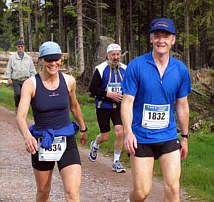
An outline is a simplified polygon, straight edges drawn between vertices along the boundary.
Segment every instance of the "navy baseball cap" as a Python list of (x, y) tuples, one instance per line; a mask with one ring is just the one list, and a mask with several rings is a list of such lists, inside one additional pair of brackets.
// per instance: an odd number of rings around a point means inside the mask
[(153, 20), (151, 24), (151, 28), (150, 32), (152, 32), (156, 30), (164, 30), (170, 33), (175, 34), (176, 34), (175, 30), (175, 26), (173, 20), (165, 18), (161, 18)]
[(24, 42), (25, 41), (20, 40), (18, 41), (17, 41), (16, 45), (25, 45)]
[(62, 54), (62, 52), (60, 47), (57, 43), (50, 41), (48, 41), (44, 43), (40, 46), (39, 51), (39, 56), (40, 58), (44, 58), (44, 59), (46, 62), (55, 60), (59, 60), (61, 58)]

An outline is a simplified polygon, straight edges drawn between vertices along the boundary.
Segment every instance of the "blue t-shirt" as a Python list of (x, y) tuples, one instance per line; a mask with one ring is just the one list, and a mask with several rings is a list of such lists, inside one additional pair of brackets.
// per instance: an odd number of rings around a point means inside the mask
[(180, 61), (170, 56), (168, 65), (162, 78), (161, 78), (157, 67), (152, 56), (152, 52), (151, 52), (144, 55), (137, 57), (128, 64), (122, 85), (122, 92), (134, 96), (135, 98), (133, 106), (133, 116), (132, 129), (137, 139), (138, 143), (155, 143), (169, 141), (177, 138), (177, 134), (176, 123), (174, 115), (174, 104), (177, 99), (187, 96), (191, 91), (191, 82), (189, 73), (187, 67)]

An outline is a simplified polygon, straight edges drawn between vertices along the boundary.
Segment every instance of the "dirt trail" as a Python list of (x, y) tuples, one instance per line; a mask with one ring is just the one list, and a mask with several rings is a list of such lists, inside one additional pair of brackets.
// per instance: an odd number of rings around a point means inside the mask
[[(25, 150), (23, 139), (17, 129), (14, 112), (11, 112), (0, 106), (0, 184), (0, 202), (33, 202), (35, 197), (36, 186), (31, 165), (30, 155)], [(121, 174), (117, 174), (111, 171), (112, 160), (99, 154), (97, 162), (93, 163), (88, 160), (88, 150), (83, 148), (79, 148), (82, 164), (82, 182), (80, 192), (81, 202), (124, 202), (127, 200), (129, 191), (131, 188), (131, 174), (129, 170), (125, 173)], [(55, 169), (52, 180), (51, 201), (61, 202), (65, 202), (62, 183), (57, 169)], [(155, 202), (162, 201), (163, 193), (162, 183), (155, 179), (154, 179), (151, 193), (146, 202)], [(182, 202), (189, 202), (185, 200), (182, 193)]]

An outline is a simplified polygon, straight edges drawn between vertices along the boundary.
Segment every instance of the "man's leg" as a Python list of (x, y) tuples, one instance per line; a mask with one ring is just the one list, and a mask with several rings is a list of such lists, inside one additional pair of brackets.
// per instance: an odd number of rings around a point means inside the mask
[(100, 143), (108, 141), (110, 135), (110, 131), (102, 133), (101, 132), (98, 136), (97, 134), (96, 140), (95, 140), (97, 144), (102, 144)]
[(159, 159), (160, 165), (162, 172), (164, 183), (164, 192), (165, 190), (164, 202), (179, 202), (180, 200), (179, 194), (180, 190), (180, 186), (179, 181), (180, 180), (181, 168), (180, 152), (181, 151), (177, 150), (175, 151), (161, 155)]
[(115, 125), (114, 128), (115, 137), (114, 150), (114, 159), (112, 167), (112, 170), (117, 172), (118, 173), (126, 172), (126, 170), (122, 165), (120, 162), (120, 158), (121, 152), (123, 145), (123, 126), (121, 125)]
[(123, 130), (123, 126), (121, 125), (116, 125), (114, 126), (115, 138), (116, 136), (115, 140), (114, 149), (117, 150), (121, 151), (123, 146), (123, 137), (124, 135)]
[(89, 155), (89, 159), (92, 161), (96, 161), (97, 157), (97, 153), (99, 148), (99, 144), (101, 144), (103, 142), (108, 141), (110, 134), (110, 114), (108, 109), (96, 109), (97, 119), (101, 134), (100, 132), (99, 136), (98, 134), (95, 140), (91, 142)]
[(153, 170), (154, 162), (154, 158), (152, 157), (137, 157), (133, 155), (131, 155), (131, 167), (133, 183), (133, 190), (130, 194), (130, 201), (133, 202), (141, 202), (145, 200), (149, 193), (151, 189), (152, 183)]
[(50, 192), (51, 186), (51, 182), (52, 170), (45, 171), (41, 171), (34, 169), (34, 173), (36, 181), (37, 187), (36, 202), (50, 202), (49, 194)]
[(16, 108), (17, 109), (19, 104), (21, 92), (21, 88), (22, 86), (20, 82), (16, 80), (13, 80), (14, 95), (14, 99)]
[(96, 161), (97, 157), (97, 154), (99, 149), (99, 145), (103, 142), (108, 141), (110, 134), (110, 130), (109, 132), (101, 133), (98, 135), (97, 136), (95, 140), (91, 142), (89, 156), (89, 160), (94, 161), (92, 162)]
[(66, 199), (67, 202), (79, 202), (80, 200), (79, 191), (80, 193), (81, 175), (81, 166), (78, 164), (72, 164), (74, 165), (67, 166), (63, 168), (60, 172), (61, 177), (63, 182), (65, 195)]

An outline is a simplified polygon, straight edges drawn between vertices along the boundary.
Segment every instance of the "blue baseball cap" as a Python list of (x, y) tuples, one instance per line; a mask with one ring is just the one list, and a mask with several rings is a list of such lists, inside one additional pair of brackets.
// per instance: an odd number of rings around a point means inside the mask
[(60, 47), (57, 43), (50, 41), (48, 41), (44, 43), (40, 46), (39, 51), (39, 56), (40, 58), (44, 58), (44, 60), (48, 62), (48, 61), (59, 60), (61, 58), (62, 52)]
[(24, 42), (25, 41), (20, 40), (18, 41), (17, 41), (16, 45), (25, 45)]
[(176, 34), (175, 30), (175, 26), (173, 20), (165, 18), (161, 18), (153, 20), (151, 24), (151, 28), (150, 32), (152, 32), (156, 30), (164, 30), (170, 33), (175, 34)]

